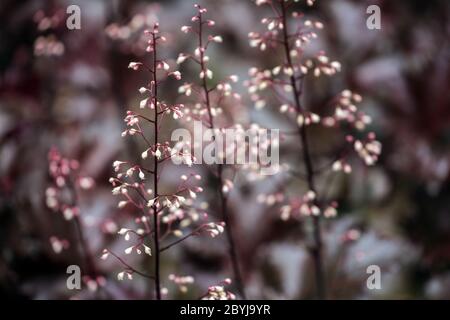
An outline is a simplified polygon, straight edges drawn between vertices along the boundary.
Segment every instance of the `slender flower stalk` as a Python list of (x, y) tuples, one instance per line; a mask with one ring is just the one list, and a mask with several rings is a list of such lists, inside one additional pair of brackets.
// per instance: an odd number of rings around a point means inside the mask
[[(156, 202), (154, 202), (152, 206), (153, 216), (153, 238), (155, 249), (155, 291), (157, 300), (161, 300), (161, 291), (160, 268), (160, 250), (159, 227), (159, 222)], [(152, 99), (155, 106), (158, 106), (158, 81), (156, 72), (157, 68), (157, 32), (158, 30), (156, 25), (154, 29), (151, 33), (153, 48), (153, 65), (152, 69), (153, 81), (153, 95)], [(153, 186), (155, 198), (159, 198), (158, 187), (159, 176), (158, 165), (159, 158), (155, 152), (153, 158), (153, 173), (154, 177), (153, 182)], [(154, 146), (158, 146), (159, 118), (158, 112), (154, 111), (153, 128)]]
[[(303, 20), (304, 15), (291, 9), (298, 0), (256, 0), (257, 5), (270, 5), (274, 16), (262, 19), (262, 23), (266, 25), (268, 30), (264, 33), (250, 32), (250, 46), (257, 47), (262, 51), (281, 47), (284, 59), (271, 70), (260, 70), (253, 68), (249, 71), (252, 78), (248, 83), (249, 91), (257, 109), (264, 108), (267, 102), (259, 93), (269, 88), (276, 100), (281, 104), (279, 111), (287, 117), (289, 121), (294, 120), (298, 137), (301, 147), (301, 155), (305, 170), (305, 174), (298, 174), (292, 171), (292, 175), (304, 178), (308, 189), (307, 193), (299, 199), (295, 199), (281, 208), (281, 215), (283, 219), (307, 217), (311, 219), (312, 225), (312, 244), (309, 249), (314, 265), (316, 298), (323, 299), (327, 297), (321, 222), (323, 218), (330, 218), (336, 215), (337, 202), (326, 203), (324, 195), (317, 190), (317, 181), (321, 173), (329, 169), (351, 173), (351, 167), (347, 160), (350, 147), (343, 148), (339, 155), (327, 164), (326, 168), (315, 168), (311, 151), (309, 126), (321, 124), (325, 127), (343, 129), (347, 126), (361, 132), (371, 122), (370, 118), (362, 112), (358, 112), (355, 103), (361, 102), (362, 98), (358, 95), (346, 90), (330, 103), (337, 106), (332, 116), (324, 117), (312, 112), (302, 105), (302, 98), (305, 79), (312, 69), (314, 77), (318, 77), (322, 75), (331, 76), (340, 71), (341, 66), (339, 62), (330, 60), (322, 51), (317, 54), (314, 60), (305, 58), (304, 47), (318, 36), (315, 31), (323, 28), (323, 23), (306, 20), (302, 23), (291, 23), (290, 14), (295, 21)], [(367, 140), (361, 141), (351, 134), (345, 137), (345, 142), (351, 145), (367, 165), (374, 165), (381, 151), (381, 146), (373, 133), (369, 133)], [(315, 1), (307, 0), (307, 5), (312, 6)], [(366, 143), (370, 144), (369, 148), (364, 147)]]
[[(225, 97), (231, 94), (231, 86), (229, 82), (224, 82), (214, 86), (209, 85), (208, 80), (213, 79), (213, 72), (208, 67), (209, 58), (206, 54), (208, 48), (211, 43), (222, 43), (222, 37), (218, 36), (206, 35), (206, 27), (211, 27), (215, 25), (215, 21), (204, 18), (207, 10), (196, 3), (197, 14), (191, 18), (192, 22), (196, 23), (196, 27), (190, 26), (184, 26), (180, 29), (186, 33), (190, 32), (197, 35), (198, 46), (195, 51), (194, 55), (185, 54), (181, 54), (178, 59), (178, 63), (182, 63), (188, 59), (195, 61), (199, 68), (199, 73), (200, 83), (196, 84), (186, 84), (181, 88), (180, 92), (190, 96), (190, 89), (195, 86), (196, 90), (199, 94), (200, 104), (206, 112), (206, 117), (201, 118), (202, 122), (216, 133), (220, 132), (223, 129), (215, 122), (215, 117), (220, 109), (220, 101)], [(220, 214), (225, 223), (225, 229), (228, 245), (228, 252), (233, 272), (233, 277), (239, 295), (246, 300), (245, 290), (240, 268), (239, 257), (234, 234), (234, 228), (228, 208), (228, 192), (230, 182), (224, 176), (224, 164), (220, 162), (216, 166), (215, 171), (215, 175), (217, 179)], [(217, 92), (219, 97), (217, 102), (213, 102), (212, 95)], [(230, 82), (237, 82), (237, 76), (229, 76)], [(234, 98), (240, 98), (235, 93)], [(189, 89), (188, 95), (186, 87)]]
[[(314, 263), (316, 287), (316, 295), (318, 299), (322, 299), (326, 298), (324, 273), (322, 261), (322, 249), (321, 226), (320, 215), (315, 215), (312, 217), (313, 221), (313, 235), (314, 243), (310, 250)], [(317, 194), (314, 170), (311, 158), (310, 151), (307, 126), (303, 125), (298, 128), (300, 138), (302, 147), (302, 155), (306, 170), (306, 178), (308, 185), (308, 189)], [(291, 45), (289, 39), (287, 17), (286, 2), (281, 0), (281, 24), (282, 24), (284, 52), (286, 61), (286, 65), (289, 70), (294, 70), (294, 66), (291, 57)], [(297, 118), (301, 117), (305, 111), (301, 104), (302, 86), (303, 78), (295, 76), (294, 72), (290, 77), (293, 98), (295, 103), (295, 107), (297, 114)], [(314, 200), (314, 205), (318, 205), (316, 197)]]
[[(273, 43), (278, 42), (282, 48), (284, 57), (283, 70), (288, 79), (284, 85), (288, 92), (291, 93), (291, 99), (296, 119), (302, 119), (306, 111), (301, 102), (301, 98), (303, 91), (303, 85), (304, 75), (294, 71), (298, 69), (294, 63), (292, 57), (292, 39), (296, 36), (289, 33), (287, 6), (292, 3), (281, 0), (279, 1), (268, 1), (276, 15), (269, 23), (269, 29), (273, 29), (276, 25), (280, 30), (281, 35), (275, 34), (278, 39), (270, 38), (269, 42)], [(315, 273), (316, 295), (317, 299), (324, 299), (326, 294), (325, 291), (325, 283), (322, 259), (321, 220), (320, 215), (312, 215), (313, 225), (313, 244), (310, 248), (311, 255), (313, 259)], [(302, 159), (305, 166), (308, 189), (315, 194), (317, 194), (315, 178), (315, 173), (311, 157), (308, 135), (308, 130), (306, 125), (301, 125), (297, 127), (299, 140), (302, 147), (301, 149)], [(318, 207), (317, 197), (314, 197), (313, 204)]]
[[(157, 22), (151, 30), (144, 30), (145, 35), (149, 36), (146, 51), (152, 54), (148, 62), (131, 62), (128, 67), (135, 71), (142, 71), (150, 73), (150, 82), (139, 89), (139, 93), (146, 96), (139, 104), (141, 112), (128, 111), (125, 120), (127, 127), (122, 136), (138, 136), (145, 142), (146, 148), (141, 154), (142, 164), (129, 161), (115, 161), (113, 165), (116, 176), (109, 179), (113, 187), (112, 193), (125, 198), (119, 202), (118, 207), (134, 206), (141, 214), (135, 221), (137, 228), (121, 228), (118, 233), (127, 241), (135, 239), (135, 244), (125, 249), (125, 254), (144, 253), (153, 258), (153, 275), (138, 270), (117, 254), (107, 249), (103, 251), (102, 259), (107, 259), (110, 254), (124, 266), (124, 270), (118, 273), (117, 280), (132, 279), (134, 273), (153, 281), (155, 290), (154, 296), (156, 300), (160, 300), (169, 292), (163, 285), (163, 277), (161, 273), (161, 259), (164, 252), (190, 238), (204, 234), (214, 238), (224, 231), (224, 223), (208, 222), (208, 214), (202, 209), (195, 206), (196, 195), (204, 190), (195, 183), (201, 179), (200, 175), (191, 173), (182, 175), (177, 189), (167, 194), (160, 191), (163, 180), (163, 170), (172, 159), (174, 163), (191, 166), (194, 157), (181, 146), (171, 146), (170, 142), (161, 140), (161, 128), (170, 114), (175, 119), (183, 117), (184, 104), (169, 104), (162, 100), (159, 93), (161, 85), (170, 78), (181, 80), (180, 71), (171, 71), (169, 63), (159, 57), (159, 47), (167, 40), (159, 31), (159, 26)], [(193, 282), (193, 276), (177, 276), (172, 274), (167, 278), (178, 285), (182, 284), (183, 292), (187, 289), (187, 284)], [(148, 138), (144, 129), (147, 124), (151, 127), (152, 139)], [(146, 167), (149, 161), (152, 168)]]

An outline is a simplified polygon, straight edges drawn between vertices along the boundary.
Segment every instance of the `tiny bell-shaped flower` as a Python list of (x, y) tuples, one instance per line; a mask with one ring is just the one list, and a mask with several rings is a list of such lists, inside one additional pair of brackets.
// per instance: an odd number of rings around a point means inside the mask
[(135, 71), (139, 69), (143, 64), (139, 62), (130, 62), (128, 66), (128, 68), (135, 70)]

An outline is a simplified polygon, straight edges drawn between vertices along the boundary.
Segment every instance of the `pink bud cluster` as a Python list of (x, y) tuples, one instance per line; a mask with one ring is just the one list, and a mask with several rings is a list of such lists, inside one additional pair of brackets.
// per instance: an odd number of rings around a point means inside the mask
[(202, 300), (235, 300), (236, 298), (235, 294), (234, 294), (226, 289), (225, 287), (231, 284), (231, 280), (229, 279), (225, 279), (225, 280), (218, 284), (214, 286), (210, 286), (207, 293), (202, 297)]
[(34, 56), (46, 56), (50, 57), (55, 56), (59, 56), (63, 55), (65, 51), (65, 47), (63, 43), (57, 39), (54, 35), (47, 36), (40, 36), (35, 40), (34, 47)]
[(79, 162), (75, 160), (64, 158), (56, 148), (52, 148), (48, 154), (49, 170), (49, 174), (52, 180), (52, 185), (47, 188), (45, 192), (47, 207), (54, 211), (62, 214), (67, 221), (79, 215), (79, 209), (76, 203), (76, 189), (85, 190), (91, 189), (94, 185), (94, 181), (92, 178), (79, 174)]
[(185, 293), (188, 291), (188, 285), (194, 283), (194, 277), (190, 276), (178, 276), (174, 274), (170, 274), (168, 277), (168, 279), (174, 283), (178, 288), (180, 292)]
[[(347, 127), (356, 132), (345, 135), (345, 141), (350, 145), (349, 149), (354, 151), (363, 161), (368, 166), (372, 166), (377, 162), (382, 150), (382, 146), (380, 142), (376, 140), (376, 135), (372, 132), (366, 133), (366, 138), (362, 139), (358, 138), (359, 132), (363, 133), (372, 122), (372, 118), (364, 112), (358, 109), (357, 104), (362, 102), (362, 96), (349, 90), (345, 90), (332, 101), (334, 105), (334, 112), (332, 116), (327, 116), (322, 119), (322, 124), (327, 127), (345, 129)], [(352, 172), (352, 168), (349, 157), (350, 152), (345, 152), (341, 157), (332, 164), (333, 171), (342, 171), (347, 174)]]
[(42, 56), (49, 57), (55, 57), (62, 56), (65, 51), (65, 46), (63, 42), (58, 39), (55, 32), (61, 25), (64, 21), (64, 11), (60, 9), (55, 12), (54, 14), (47, 16), (43, 10), (38, 10), (33, 17), (33, 19), (37, 26), (37, 30), (40, 32), (45, 33), (45, 35), (41, 35), (37, 37), (34, 43), (34, 55), (38, 57)]
[(317, 201), (315, 192), (309, 190), (300, 200), (296, 199), (291, 200), (290, 204), (285, 205), (281, 207), (281, 220), (288, 220), (292, 218), (299, 219), (305, 217), (314, 216), (318, 216), (322, 215), (327, 218), (334, 218), (337, 214), (337, 210), (338, 204), (334, 201), (324, 206), (320, 205)]
[[(198, 45), (192, 53), (180, 53), (177, 59), (177, 64), (181, 65), (187, 61), (191, 61), (198, 65), (200, 83), (185, 82), (179, 89), (179, 93), (189, 97), (194, 93), (196, 95), (191, 99), (195, 102), (190, 103), (191, 107), (185, 110), (186, 121), (196, 120), (201, 121), (208, 127), (214, 127), (214, 118), (223, 113), (222, 105), (227, 98), (233, 98), (238, 101), (242, 98), (238, 93), (233, 92), (233, 84), (237, 82), (239, 77), (232, 75), (221, 81), (219, 81), (214, 85), (209, 86), (209, 82), (214, 78), (214, 73), (209, 67), (210, 58), (206, 53), (211, 44), (223, 43), (222, 36), (211, 34), (207, 34), (206, 29), (214, 26), (215, 22), (204, 17), (208, 10), (196, 4), (197, 14), (190, 19), (195, 24), (181, 27), (181, 31), (185, 33), (191, 33), (197, 36), (198, 40)], [(208, 86), (207, 94), (205, 96), (204, 87)]]
[[(84, 238), (83, 233), (85, 226), (81, 218), (78, 200), (78, 192), (82, 190), (89, 190), (94, 187), (94, 180), (79, 173), (80, 165), (77, 160), (70, 159), (63, 157), (57, 148), (53, 148), (48, 152), (49, 174), (52, 180), (52, 185), (47, 188), (45, 192), (46, 202), (47, 207), (53, 211), (61, 214), (66, 221), (74, 221), (75, 226), (78, 230), (79, 238), (76, 240), (81, 243), (82, 250), (81, 255), (85, 260), (84, 264), (86, 268), (82, 279), (89, 290), (95, 292), (99, 287), (103, 287), (106, 283), (106, 279), (98, 273), (87, 244)], [(49, 240), (53, 250), (57, 255), (68, 248), (72, 245), (67, 239), (63, 239), (56, 236), (51, 236)], [(74, 243), (73, 247), (78, 247)]]

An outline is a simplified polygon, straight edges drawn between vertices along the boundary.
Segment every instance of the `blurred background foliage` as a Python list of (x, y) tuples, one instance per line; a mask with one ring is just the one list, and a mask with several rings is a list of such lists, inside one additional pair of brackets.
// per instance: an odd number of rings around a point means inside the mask
[[(116, 282), (116, 273), (122, 269), (116, 261), (98, 261), (108, 282), (102, 292), (69, 292), (65, 286), (67, 265), (81, 263), (75, 245), (56, 255), (49, 240), (54, 235), (76, 242), (76, 231), (61, 218), (46, 208), (44, 193), (48, 184), (47, 151), (56, 144), (66, 156), (80, 160), (82, 171), (96, 179), (95, 191), (81, 195), (80, 205), (87, 225), (90, 248), (98, 257), (104, 247), (123, 248), (115, 233), (133, 214), (127, 210), (118, 210), (108, 182), (112, 161), (140, 154), (139, 142), (120, 139), (125, 111), (138, 105), (137, 89), (145, 80), (142, 75), (127, 70), (128, 63), (144, 55), (138, 38), (144, 25), (159, 20), (161, 29), (170, 36), (164, 55), (175, 60), (179, 52), (192, 50), (194, 44), (178, 30), (188, 22), (193, 13), (192, 0), (136, 1), (103, 0), (51, 1), (24, 1), (2, 0), (0, 8), (0, 293), (9, 296), (38, 299), (61, 298), (105, 298), (128, 299), (147, 297), (150, 291), (147, 280), (138, 279), (124, 283)], [(450, 299), (450, 63), (450, 3), (446, 0), (411, 1), (363, 0), (318, 1), (314, 8), (305, 8), (305, 13), (324, 22), (325, 28), (313, 46), (314, 50), (323, 50), (342, 63), (343, 70), (336, 78), (307, 82), (306, 105), (318, 110), (332, 97), (346, 87), (364, 96), (363, 109), (374, 118), (374, 130), (383, 144), (383, 154), (379, 164), (371, 169), (356, 166), (351, 177), (336, 177), (331, 192), (340, 202), (339, 217), (327, 222), (325, 232), (327, 283), (330, 298), (342, 299), (389, 298)], [(271, 191), (276, 183), (242, 181), (233, 194), (230, 205), (238, 231), (238, 242), (248, 294), (252, 298), (275, 299), (311, 298), (313, 294), (312, 269), (302, 226), (280, 221), (278, 209), (257, 203), (258, 193)], [(261, 30), (260, 19), (267, 12), (247, 0), (199, 0), (217, 23), (216, 32), (224, 37), (224, 44), (214, 47), (210, 55), (215, 76), (236, 74), (245, 81), (249, 67), (273, 67), (274, 56), (261, 54), (248, 46), (247, 32)], [(193, 240), (170, 252), (164, 261), (164, 273), (193, 274), (198, 282), (187, 294), (173, 292), (171, 298), (196, 298), (210, 285), (229, 275), (224, 242)], [(243, 86), (239, 86), (244, 105), (230, 109), (240, 122), (254, 121), (272, 127), (283, 126), (275, 107), (256, 112)], [(377, 263), (382, 269), (382, 290), (367, 290), (366, 285), (366, 266)], [(380, 5), (382, 14), (382, 30), (367, 30), (366, 25), (366, 7), (372, 4)], [(66, 7), (71, 4), (80, 5), (82, 30), (66, 29)], [(317, 132), (313, 139), (314, 150), (325, 151), (331, 142), (324, 132)], [(178, 101), (177, 88), (171, 85), (163, 92), (169, 101)], [(142, 269), (149, 268), (150, 260), (130, 260)], [(182, 72), (192, 79), (192, 70), (183, 67)], [(182, 169), (174, 169), (173, 176), (180, 176)], [(206, 189), (206, 200), (215, 199)], [(285, 152), (295, 155), (295, 147)]]

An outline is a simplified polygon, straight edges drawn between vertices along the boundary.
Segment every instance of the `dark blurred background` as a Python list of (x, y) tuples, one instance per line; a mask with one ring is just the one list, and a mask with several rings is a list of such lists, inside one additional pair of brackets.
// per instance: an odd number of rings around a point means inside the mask
[[(137, 142), (120, 139), (125, 111), (139, 104), (137, 89), (143, 84), (142, 76), (127, 69), (128, 63), (144, 55), (139, 40), (141, 30), (158, 19), (162, 30), (170, 35), (164, 54), (175, 59), (180, 51), (188, 51), (195, 45), (179, 30), (194, 13), (192, 0), (136, 1), (73, 0), (69, 1), (25, 1), (1, 0), (0, 9), (0, 294), (31, 299), (73, 298), (74, 294), (65, 288), (67, 265), (80, 263), (74, 247), (57, 254), (49, 240), (53, 236), (71, 240), (77, 236), (73, 227), (45, 207), (45, 190), (49, 183), (47, 153), (52, 146), (57, 146), (65, 156), (80, 160), (82, 172), (96, 179), (95, 190), (81, 195), (80, 201), (91, 250), (98, 257), (104, 247), (123, 248), (115, 233), (131, 213), (118, 210), (108, 182), (112, 161), (140, 153)], [(383, 156), (374, 168), (356, 167), (352, 176), (336, 179), (333, 191), (341, 203), (339, 216), (326, 224), (325, 234), (329, 297), (340, 299), (400, 298), (450, 299), (450, 46), (450, 2), (446, 0), (356, 1), (344, 0), (318, 1), (313, 8), (306, 8), (305, 13), (323, 22), (326, 26), (313, 46), (342, 63), (342, 72), (331, 80), (308, 83), (306, 101), (312, 106), (320, 104), (346, 88), (359, 92), (364, 98), (363, 109), (375, 119), (372, 127), (383, 144)], [(277, 210), (257, 202), (258, 193), (271, 188), (264, 182), (242, 182), (233, 195), (231, 206), (238, 229), (238, 241), (249, 297), (266, 299), (286, 299), (309, 298), (313, 293), (310, 261), (302, 237), (293, 232), (298, 226), (281, 222)], [(253, 66), (273, 66), (274, 57), (249, 48), (247, 32), (263, 30), (259, 20), (268, 12), (246, 0), (198, 0), (217, 23), (214, 31), (224, 37), (224, 43), (211, 49), (212, 67), (217, 76), (236, 74), (243, 80), (248, 79), (247, 70)], [(193, 240), (170, 254), (164, 262), (164, 273), (193, 274), (198, 281), (191, 294), (173, 293), (172, 298), (197, 297), (208, 285), (227, 277), (225, 242)], [(122, 268), (115, 260), (97, 262), (107, 280), (107, 296), (85, 290), (75, 293), (79, 298), (144, 298), (148, 292), (148, 283), (138, 278), (132, 282), (117, 282), (116, 275)], [(256, 113), (243, 86), (237, 88), (244, 97), (239, 119), (276, 124), (278, 120), (269, 108)], [(377, 263), (382, 269), (382, 290), (368, 290), (365, 284), (366, 266)], [(366, 29), (366, 7), (372, 4), (381, 6), (382, 30)], [(67, 30), (66, 25), (66, 7), (72, 4), (81, 7), (81, 30)], [(164, 93), (173, 101), (179, 99), (174, 88)], [(133, 261), (144, 270), (149, 261)]]

